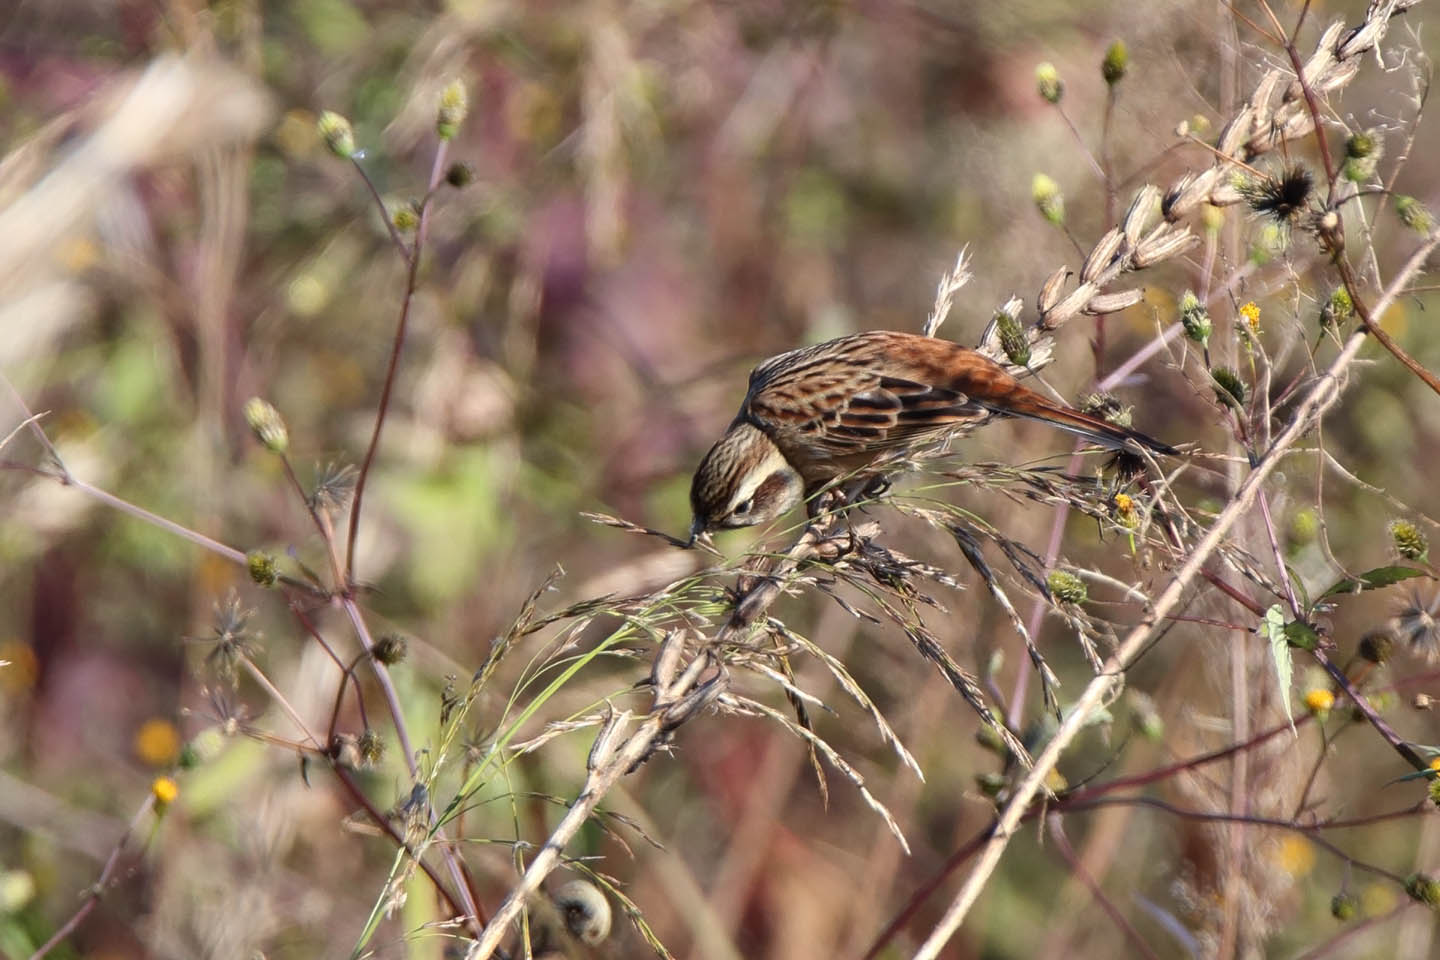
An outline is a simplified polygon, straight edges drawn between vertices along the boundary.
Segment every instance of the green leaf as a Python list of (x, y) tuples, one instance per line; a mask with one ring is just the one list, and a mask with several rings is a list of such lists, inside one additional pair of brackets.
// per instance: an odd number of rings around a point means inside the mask
[(1321, 599), (1336, 595), (1350, 594), (1389, 586), (1412, 578), (1429, 576), (1427, 571), (1411, 567), (1401, 566), (1387, 566), (1370, 570), (1355, 577), (1342, 579), (1330, 587), (1321, 595)]
[(1290, 649), (1289, 629), (1286, 621), (1284, 609), (1277, 603), (1268, 609), (1259, 627), (1261, 633), (1269, 640), (1282, 702), (1286, 716), (1293, 733), (1295, 729), (1291, 705), (1291, 692), (1293, 666)]
[(1283, 629), (1285, 640), (1290, 646), (1309, 651), (1315, 650), (1319, 644), (1319, 635), (1310, 625), (1302, 621), (1293, 621), (1286, 624)]

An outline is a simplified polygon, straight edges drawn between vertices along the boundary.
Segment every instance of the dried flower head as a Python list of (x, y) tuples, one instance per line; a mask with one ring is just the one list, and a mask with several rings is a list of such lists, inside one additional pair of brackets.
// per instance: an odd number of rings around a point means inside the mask
[(1088, 598), (1088, 591), (1083, 581), (1078, 576), (1068, 571), (1056, 570), (1051, 572), (1047, 578), (1047, 587), (1057, 602), (1076, 605), (1085, 603)]
[(468, 94), (462, 81), (455, 78), (442, 91), (437, 112), (437, 133), (443, 141), (453, 139), (469, 111)]
[(1330, 905), (1330, 912), (1335, 919), (1345, 923), (1357, 915), (1360, 904), (1358, 898), (1352, 894), (1342, 892), (1335, 895), (1332, 899)]
[(270, 451), (279, 454), (285, 453), (288, 447), (288, 430), (282, 417), (275, 407), (261, 398), (253, 397), (244, 404), (243, 412), (247, 423), (258, 440)]
[(357, 740), (357, 749), (361, 764), (366, 767), (375, 767), (383, 757), (384, 749), (384, 743), (380, 735), (374, 729), (366, 728)]
[(1440, 628), (1435, 617), (1440, 610), (1440, 591), (1426, 601), (1417, 590), (1412, 592), (1405, 602), (1394, 614), (1395, 632), (1408, 643), (1413, 651), (1431, 661), (1440, 659)]
[(327, 111), (322, 113), (317, 122), (317, 131), (330, 150), (339, 157), (350, 159), (356, 152), (356, 145), (351, 124), (345, 117), (333, 111)]
[(1048, 222), (1058, 226), (1064, 223), (1065, 216), (1063, 195), (1058, 183), (1051, 177), (1043, 173), (1036, 173), (1032, 179), (1032, 199), (1040, 213)]
[(353, 465), (329, 463), (319, 469), (317, 473), (315, 489), (311, 496), (311, 505), (314, 509), (333, 512), (344, 508), (353, 492), (357, 478), (358, 472)]
[(1236, 185), (1241, 196), (1254, 213), (1273, 219), (1275, 223), (1287, 226), (1293, 224), (1305, 209), (1313, 192), (1314, 186), (1313, 174), (1303, 164), (1295, 163), (1285, 168), (1277, 175), (1246, 176), (1241, 178)]
[(1035, 75), (1036, 79), (1037, 89), (1042, 99), (1053, 105), (1059, 103), (1063, 97), (1064, 85), (1056, 67), (1051, 62), (1043, 62), (1037, 66)]
[(252, 658), (258, 650), (258, 635), (251, 636), (248, 625), (254, 611), (243, 606), (237, 593), (232, 590), (224, 601), (219, 601), (215, 604), (213, 616), (213, 639), (214, 649), (207, 655), (206, 662), (221, 678), (233, 682), (236, 669), (240, 662)]
[(1010, 362), (1018, 366), (1025, 366), (1031, 361), (1031, 348), (1023, 329), (1015, 316), (1004, 310), (998, 310), (994, 317), (996, 328), (1001, 346)]
[(1082, 399), (1080, 408), (1083, 412), (1128, 429), (1133, 426), (1133, 409), (1122, 404), (1113, 394), (1097, 392), (1089, 394)]
[(450, 165), (447, 169), (445, 176), (446, 183), (453, 188), (460, 189), (466, 187), (474, 181), (474, 170), (469, 164), (462, 162), (457, 162)]
[(372, 650), (372, 654), (376, 660), (385, 665), (390, 666), (401, 662), (407, 657), (409, 641), (405, 636), (395, 633), (387, 633), (377, 640)]
[(1404, 519), (1398, 518), (1389, 522), (1388, 529), (1394, 547), (1402, 558), (1414, 561), (1424, 561), (1428, 553), (1428, 542), (1424, 534), (1414, 522)]
[(258, 585), (266, 587), (274, 586), (278, 579), (277, 560), (273, 554), (258, 550), (253, 550), (248, 552), (246, 556), (248, 573), (252, 581)]
[(1112, 86), (1119, 82), (1126, 74), (1128, 67), (1128, 50), (1123, 40), (1117, 39), (1110, 44), (1105, 53), (1101, 66), (1102, 77), (1108, 85)]
[(1393, 635), (1387, 630), (1373, 630), (1363, 635), (1358, 646), (1357, 653), (1364, 660), (1377, 665), (1381, 665), (1388, 661), (1393, 651), (1394, 641)]
[(1428, 234), (1433, 229), (1434, 223), (1433, 217), (1425, 206), (1413, 196), (1399, 195), (1394, 199), (1394, 208), (1397, 215), (1404, 225), (1421, 234)]
[(1187, 290), (1181, 297), (1179, 305), (1180, 321), (1187, 337), (1203, 347), (1208, 346), (1208, 341), (1213, 331), (1213, 325), (1208, 312), (1193, 291)]

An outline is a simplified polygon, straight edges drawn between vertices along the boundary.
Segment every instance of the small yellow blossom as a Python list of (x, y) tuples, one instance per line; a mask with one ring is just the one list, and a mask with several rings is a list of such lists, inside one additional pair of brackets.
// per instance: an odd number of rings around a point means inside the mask
[(135, 734), (133, 747), (137, 758), (147, 765), (153, 767), (166, 767), (175, 761), (180, 749), (180, 738), (177, 730), (169, 721), (161, 718), (152, 718), (144, 723)]
[(1430, 761), (1429, 766), (1430, 769), (1435, 771), (1440, 772), (1440, 756), (1437, 756)]
[(1239, 312), (1247, 324), (1252, 334), (1259, 334), (1260, 330), (1260, 309), (1254, 301), (1249, 301), (1241, 307)]
[(1127, 528), (1133, 528), (1138, 525), (1139, 520), (1134, 499), (1126, 493), (1117, 493), (1113, 499), (1116, 516), (1120, 524)]
[(157, 810), (162, 811), (170, 805), (178, 796), (178, 784), (171, 778), (162, 776), (155, 779), (152, 783), (151, 789)]
[(1316, 688), (1308, 691), (1304, 697), (1304, 703), (1310, 712), (1318, 714), (1329, 710), (1334, 706), (1335, 696), (1331, 691), (1323, 688)]
[(1292, 834), (1283, 838), (1274, 854), (1274, 858), (1278, 866), (1293, 877), (1303, 877), (1312, 871), (1317, 860), (1314, 846), (1307, 838)]

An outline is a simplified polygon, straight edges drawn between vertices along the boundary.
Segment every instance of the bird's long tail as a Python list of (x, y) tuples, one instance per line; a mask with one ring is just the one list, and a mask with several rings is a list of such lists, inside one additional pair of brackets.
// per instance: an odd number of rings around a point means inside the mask
[(1123, 448), (1140, 445), (1160, 454), (1173, 455), (1179, 453), (1174, 447), (1140, 432), (1113, 424), (1099, 418), (1050, 402), (1037, 393), (1017, 384), (1023, 394), (1011, 397), (1005, 408), (993, 408), (996, 413), (1040, 421), (1081, 436), (1108, 447)]

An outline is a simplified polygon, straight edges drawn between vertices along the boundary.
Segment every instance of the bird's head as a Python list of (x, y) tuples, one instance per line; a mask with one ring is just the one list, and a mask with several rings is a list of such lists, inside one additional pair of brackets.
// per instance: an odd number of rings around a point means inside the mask
[(693, 478), (690, 497), (694, 516), (691, 531), (691, 544), (702, 532), (756, 525), (775, 519), (798, 505), (804, 498), (805, 481), (765, 433), (751, 424), (742, 421), (733, 425), (703, 458)]

